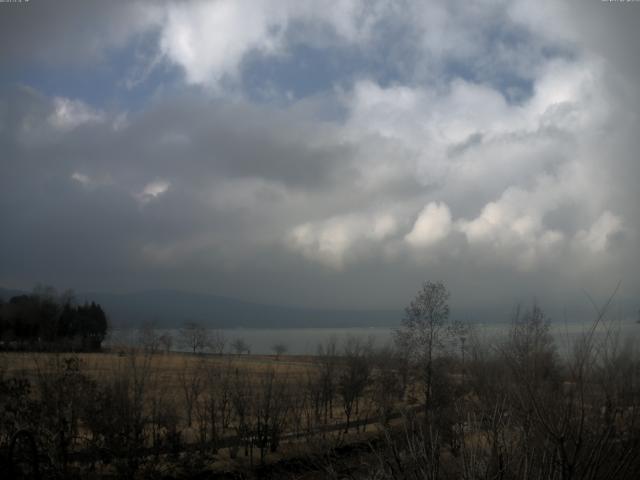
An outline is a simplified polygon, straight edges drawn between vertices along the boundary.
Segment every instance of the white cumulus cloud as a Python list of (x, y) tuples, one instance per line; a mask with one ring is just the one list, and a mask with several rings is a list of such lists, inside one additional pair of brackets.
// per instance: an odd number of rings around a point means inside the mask
[(621, 217), (609, 211), (605, 211), (600, 215), (588, 229), (577, 232), (575, 239), (578, 244), (584, 247), (589, 251), (593, 253), (598, 253), (605, 252), (608, 248), (614, 236), (619, 233), (623, 232), (623, 222)]
[(427, 205), (420, 213), (411, 231), (405, 236), (405, 240), (412, 246), (417, 248), (433, 246), (446, 238), (451, 231), (452, 221), (451, 214), (446, 204), (433, 202)]

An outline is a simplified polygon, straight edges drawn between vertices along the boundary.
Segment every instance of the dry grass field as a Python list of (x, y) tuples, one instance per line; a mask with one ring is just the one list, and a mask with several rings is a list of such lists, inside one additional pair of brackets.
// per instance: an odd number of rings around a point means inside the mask
[(305, 374), (314, 368), (313, 357), (306, 355), (284, 355), (277, 359), (272, 355), (215, 355), (203, 354), (197, 355), (175, 352), (151, 355), (146, 357), (139, 352), (132, 350), (128, 352), (110, 353), (80, 353), (74, 354), (64, 353), (26, 352), (0, 352), (0, 371), (10, 376), (24, 376), (28, 378), (35, 378), (40, 374), (52, 373), (61, 366), (61, 362), (72, 355), (80, 359), (82, 371), (92, 377), (98, 379), (128, 369), (133, 363), (150, 362), (145, 366), (154, 373), (160, 373), (166, 382), (163, 386), (167, 388), (176, 387), (175, 382), (179, 373), (185, 369), (198, 368), (240, 368), (252, 374), (273, 370), (277, 373), (297, 376)]
[[(124, 352), (86, 353), (0, 352), (0, 373), (7, 377), (27, 378), (36, 386), (47, 378), (63, 373), (67, 366), (65, 362), (71, 357), (79, 360), (78, 368), (81, 373), (99, 384), (132, 377), (144, 381), (147, 397), (161, 396), (174, 402), (179, 413), (185, 411), (185, 389), (194, 377), (199, 377), (201, 383), (198, 388), (203, 391), (214, 385), (205, 385), (207, 376), (212, 372), (235, 375), (240, 374), (256, 387), (262, 377), (267, 374), (272, 374), (290, 384), (300, 384), (318, 368), (311, 356), (284, 355), (277, 358), (271, 355), (228, 355), (194, 354), (174, 352), (149, 355), (135, 350)], [(333, 413), (338, 419), (341, 415), (341, 409), (336, 408)]]
[[(49, 415), (66, 417), (67, 412), (60, 402), (78, 403), (71, 408), (82, 410), (91, 399), (84, 399), (82, 392), (72, 391), (79, 375), (93, 383), (99, 391), (114, 392), (125, 381), (126, 401), (116, 396), (96, 412), (115, 425), (122, 421), (134, 425), (139, 422), (142, 436), (128, 447), (155, 453), (158, 464), (176, 465), (166, 457), (170, 436), (178, 433), (181, 450), (191, 452), (195, 447), (201, 454), (206, 468), (215, 471), (246, 471), (258, 465), (277, 465), (298, 458), (310, 458), (318, 453), (337, 446), (362, 442), (374, 435), (374, 429), (366, 424), (374, 423), (376, 412), (371, 394), (362, 392), (354, 412), (350, 413), (351, 428), (345, 431), (346, 412), (336, 388), (338, 369), (331, 381), (331, 399), (323, 406), (318, 388), (321, 366), (312, 356), (222, 355), (167, 353), (146, 354), (142, 351), (131, 350), (126, 352), (82, 353), (0, 352), (0, 378), (20, 378), (28, 380), (33, 387), (29, 394), (32, 399), (52, 406)], [(87, 450), (87, 446), (109, 436), (94, 433), (90, 422), (79, 420), (72, 435), (82, 440), (68, 446), (70, 452)], [(101, 466), (106, 475), (115, 468), (111, 464)], [(139, 412), (132, 411), (138, 404)], [(114, 414), (124, 419), (111, 418)], [(147, 454), (138, 453), (141, 459)]]

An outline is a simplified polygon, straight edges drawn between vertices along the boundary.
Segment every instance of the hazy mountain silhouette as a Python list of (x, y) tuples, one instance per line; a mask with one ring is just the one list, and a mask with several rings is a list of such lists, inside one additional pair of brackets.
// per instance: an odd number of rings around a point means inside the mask
[[(97, 292), (76, 293), (76, 299), (79, 303), (94, 301), (104, 308), (113, 326), (136, 326), (146, 322), (153, 322), (159, 326), (166, 327), (180, 326), (186, 321), (196, 321), (211, 327), (224, 328), (245, 327), (268, 328), (297, 327), (347, 327), (392, 326), (399, 324), (403, 311), (372, 310), (319, 309), (259, 304), (221, 296), (194, 293), (172, 290), (151, 290), (124, 294)], [(12, 296), (28, 292), (0, 288), (0, 297), (6, 301)]]
[(258, 304), (225, 297), (168, 290), (156, 290), (125, 294), (89, 293), (83, 295), (89, 300), (93, 300), (104, 306), (109, 313), (114, 325), (121, 324), (136, 324), (147, 321), (152, 321), (164, 326), (180, 325), (187, 320), (197, 321), (211, 327), (227, 328), (240, 327), (279, 328), (286, 327), (339, 327), (362, 326), (390, 326), (398, 324), (402, 315), (402, 311), (356, 310), (316, 309)]
[[(76, 300), (81, 303), (94, 301), (103, 307), (114, 327), (138, 326), (146, 322), (153, 322), (160, 327), (178, 327), (186, 321), (196, 321), (213, 328), (228, 328), (243, 327), (248, 328), (367, 327), (371, 326), (392, 327), (399, 325), (404, 313), (402, 308), (395, 310), (363, 310), (310, 308), (261, 304), (215, 295), (186, 292), (177, 290), (151, 290), (123, 294), (100, 292), (76, 293)], [(508, 322), (512, 315), (516, 302), (505, 302), (505, 304), (470, 308), (452, 308), (451, 315), (453, 319), (473, 323), (483, 323)], [(569, 299), (566, 306), (550, 306), (541, 302), (541, 306), (552, 322), (575, 321), (579, 320), (591, 322), (595, 314), (590, 304), (582, 298)], [(611, 318), (637, 318), (638, 302), (634, 299), (618, 299), (609, 311)], [(30, 292), (0, 287), (0, 298), (7, 302), (10, 297)]]

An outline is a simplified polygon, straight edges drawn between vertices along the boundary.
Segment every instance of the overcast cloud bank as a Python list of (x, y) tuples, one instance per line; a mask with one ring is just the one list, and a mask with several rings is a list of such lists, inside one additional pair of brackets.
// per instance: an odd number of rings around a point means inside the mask
[(622, 279), (622, 296), (639, 296), (639, 173), (640, 62), (637, 53), (640, 4), (502, 1), (452, 2), (335, 1), (328, 5), (310, 1), (131, 2), (34, 2), (0, 6), (0, 150), (0, 212), (3, 226), (0, 238), (0, 284), (25, 288), (38, 281), (83, 289), (122, 290), (175, 287), (274, 303), (375, 308), (403, 306), (425, 279), (443, 279), (459, 304), (510, 302), (535, 296), (560, 304), (584, 289), (603, 297)]

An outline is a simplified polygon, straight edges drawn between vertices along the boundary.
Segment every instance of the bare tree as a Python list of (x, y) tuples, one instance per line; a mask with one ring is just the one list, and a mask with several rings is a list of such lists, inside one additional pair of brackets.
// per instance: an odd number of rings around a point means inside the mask
[(161, 345), (160, 336), (155, 327), (154, 323), (150, 322), (145, 322), (142, 326), (137, 332), (139, 345), (145, 350), (143, 351), (153, 354), (157, 353)]
[(158, 340), (162, 349), (164, 353), (168, 353), (170, 352), (173, 345), (173, 336), (168, 332), (164, 332), (159, 336)]
[[(231, 380), (231, 393), (230, 398), (233, 411), (232, 426), (235, 429), (238, 440), (244, 447), (245, 456), (253, 455), (252, 426), (253, 409), (254, 386), (250, 380), (248, 372), (244, 369), (236, 368), (233, 376)], [(230, 445), (230, 457), (234, 459), (237, 454), (237, 445)]]
[(299, 413), (300, 428), (304, 428), (305, 432), (309, 438), (313, 433), (315, 425), (320, 422), (321, 418), (323, 394), (323, 384), (320, 372), (313, 370), (307, 370), (305, 377), (304, 382), (300, 387), (300, 401), (298, 404), (300, 408)]
[(279, 360), (281, 355), (285, 354), (288, 350), (288, 346), (284, 343), (280, 342), (273, 344), (272, 349), (276, 356), (276, 360)]
[(248, 355), (250, 352), (250, 347), (247, 342), (243, 339), (241, 338), (236, 338), (231, 344), (232, 349), (234, 350), (236, 354), (241, 354), (246, 352)]
[(337, 339), (333, 336), (325, 342), (318, 345), (317, 354), (315, 359), (318, 367), (318, 381), (321, 385), (320, 398), (324, 414), (324, 423), (326, 424), (329, 418), (333, 418), (333, 401), (336, 389), (337, 371)]
[(338, 380), (338, 389), (343, 401), (343, 408), (346, 418), (345, 434), (349, 431), (351, 418), (353, 414), (358, 414), (359, 410), (359, 402), (370, 380), (371, 370), (371, 343), (368, 344), (355, 337), (349, 337), (344, 348), (344, 364)]
[(219, 330), (215, 330), (210, 333), (209, 341), (211, 350), (218, 355), (222, 355), (226, 346), (227, 341), (223, 332)]
[(182, 345), (193, 353), (202, 353), (205, 349), (209, 347), (210, 343), (209, 333), (207, 329), (197, 322), (186, 322), (180, 330)]
[(232, 369), (231, 362), (224, 365), (210, 365), (206, 370), (204, 379), (203, 400), (196, 404), (196, 413), (198, 417), (201, 441), (204, 443), (208, 438), (211, 442), (213, 447), (213, 452), (217, 451), (219, 440), (223, 437), (229, 426), (231, 419), (231, 391)]
[(401, 369), (402, 365), (401, 356), (396, 350), (390, 347), (385, 347), (376, 351), (372, 359), (373, 365), (375, 368), (375, 374), (373, 378), (373, 388), (372, 395), (379, 414), (383, 420), (383, 424), (386, 426), (393, 412), (396, 403), (402, 396), (403, 381)]
[(279, 446), (282, 433), (285, 427), (288, 414), (287, 393), (287, 381), (282, 374), (278, 375), (271, 369), (260, 374), (260, 379), (252, 397), (254, 414), (253, 435), (260, 454), (260, 460), (263, 464), (267, 448), (272, 452), (276, 452)]
[(194, 409), (204, 388), (205, 378), (205, 370), (203, 362), (198, 362), (195, 366), (191, 363), (189, 358), (184, 358), (182, 367), (179, 373), (179, 378), (184, 396), (187, 421), (187, 426), (191, 428)]
[(510, 364), (517, 370), (518, 374), (522, 373), (527, 376), (526, 380), (530, 382), (548, 378), (557, 373), (557, 358), (554, 340), (550, 331), (550, 322), (540, 307), (534, 303), (530, 309), (523, 310), (521, 306), (516, 307), (513, 316), (512, 323), (507, 342), (502, 348), (503, 354), (510, 360)]
[(449, 323), (449, 293), (442, 282), (425, 282), (419, 292), (406, 309), (401, 328), (395, 332), (395, 338), (398, 348), (407, 351), (411, 358), (422, 371), (422, 379), (424, 384), (425, 414), (431, 409), (431, 402), (434, 372), (433, 368), (435, 355), (442, 346), (444, 338), (450, 335)]
[(143, 451), (147, 442), (147, 429), (150, 419), (149, 411), (146, 407), (150, 395), (149, 385), (155, 373), (152, 367), (152, 356), (147, 352), (141, 355), (133, 351), (121, 360), (110, 378), (102, 379), (90, 411), (85, 419), (87, 427), (92, 433), (92, 438), (97, 449), (111, 452), (118, 461), (114, 463), (119, 477), (133, 478), (144, 461)]

